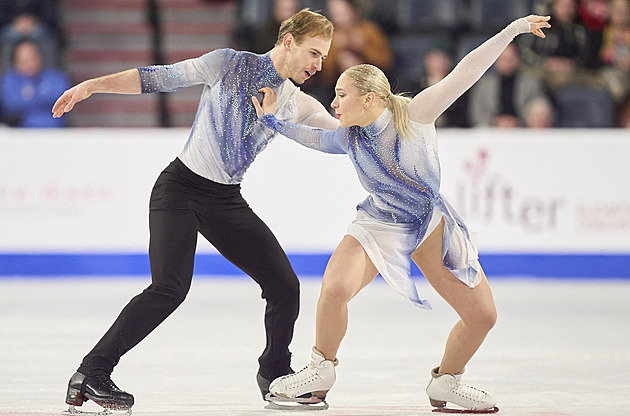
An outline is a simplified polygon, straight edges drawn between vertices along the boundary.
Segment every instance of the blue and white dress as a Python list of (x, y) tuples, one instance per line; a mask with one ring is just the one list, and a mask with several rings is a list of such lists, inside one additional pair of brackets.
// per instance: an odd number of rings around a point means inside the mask
[(436, 133), (434, 123), (438, 116), (479, 79), (516, 35), (529, 31), (529, 23), (524, 19), (519, 19), (465, 57), (450, 74), (439, 83), (422, 91), (408, 105), (409, 120), (413, 131), (411, 138), (402, 138), (396, 129), (391, 112), (387, 109), (372, 123), (364, 127), (354, 126), (333, 131), (313, 128), (280, 120), (269, 113), (260, 118), (261, 124), (306, 146), (328, 153), (345, 153), (350, 157), (363, 187), (369, 192), (369, 196), (357, 206), (358, 214), (346, 232), (358, 240), (381, 275), (392, 288), (422, 308), (431, 309), (430, 303), (420, 298), (410, 275), (411, 254), (440, 222), (444, 220), (443, 248), (442, 253), (443, 263), (460, 281), (474, 288), (482, 279), (477, 249), (463, 220), (440, 194), (440, 170)]

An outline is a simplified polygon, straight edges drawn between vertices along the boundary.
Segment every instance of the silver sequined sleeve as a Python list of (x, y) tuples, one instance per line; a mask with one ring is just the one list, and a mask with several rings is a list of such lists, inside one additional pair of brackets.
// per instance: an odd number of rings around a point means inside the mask
[(347, 140), (344, 144), (343, 138), (344, 136), (343, 129), (331, 130), (326, 130), (287, 122), (279, 120), (272, 114), (265, 114), (260, 119), (261, 123), (272, 130), (281, 134), (302, 145), (322, 152), (336, 154), (343, 154), (347, 153)]
[(225, 50), (215, 50), (200, 57), (183, 61), (169, 65), (160, 65), (138, 68), (141, 80), (142, 89), (142, 93), (167, 92), (175, 91), (179, 89), (201, 84), (211, 85), (215, 83), (220, 73), (222, 66), (226, 59)]

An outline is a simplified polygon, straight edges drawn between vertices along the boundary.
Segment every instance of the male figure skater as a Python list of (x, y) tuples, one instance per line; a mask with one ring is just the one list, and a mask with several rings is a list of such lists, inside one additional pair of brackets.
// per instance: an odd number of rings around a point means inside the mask
[(259, 359), (258, 384), (264, 398), (271, 380), (291, 372), (289, 347), (299, 308), (299, 282), (284, 252), (268, 227), (255, 215), (241, 195), (240, 186), (244, 173), (259, 152), (277, 135), (259, 123), (251, 99), (262, 87), (269, 86), (278, 94), (279, 103), (277, 115), (282, 119), (335, 130), (339, 123), (321, 104), (301, 91), (288, 78), (300, 84), (319, 71), (330, 47), (333, 29), (331, 22), (320, 14), (304, 9), (282, 23), (275, 48), (263, 55), (229, 49), (219, 49), (199, 57), (170, 65), (139, 68), (85, 81), (64, 92), (51, 109), (55, 117), (60, 117), (77, 103), (96, 93), (134, 94), (171, 91), (199, 84), (205, 85), (188, 140), (181, 153), (158, 177), (151, 194), (149, 219), (150, 235), (149, 253), (152, 284), (128, 303), (109, 330), (85, 357), (69, 383), (66, 400), (72, 409), (89, 399), (108, 409), (129, 410), (135, 401), (132, 395), (119, 389), (109, 377), (122, 356), (142, 340), (179, 306), (190, 288), (198, 232), (202, 234), (223, 256), (253, 278), (260, 286), (267, 304), (265, 314), (266, 346)]

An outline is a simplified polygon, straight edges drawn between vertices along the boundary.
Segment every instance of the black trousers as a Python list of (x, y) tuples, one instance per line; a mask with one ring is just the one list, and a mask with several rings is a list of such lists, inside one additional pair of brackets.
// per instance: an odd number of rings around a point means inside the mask
[(223, 256), (250, 276), (260, 285), (266, 304), (264, 321), (266, 332), (266, 346), (259, 360), (259, 371), (264, 378), (271, 379), (288, 373), (290, 366), (289, 346), (299, 309), (299, 283), (286, 255), (271, 231), (251, 209), (241, 195), (239, 185), (219, 184), (199, 176), (189, 169), (177, 158), (161, 174), (155, 184), (151, 195), (149, 220), (150, 232), (149, 254), (152, 282), (143, 292), (131, 299), (111, 327), (84, 360), (78, 370), (87, 375), (102, 372), (111, 374), (120, 357), (141, 341), (174, 311), (184, 300), (191, 286), (198, 231), (202, 234)]

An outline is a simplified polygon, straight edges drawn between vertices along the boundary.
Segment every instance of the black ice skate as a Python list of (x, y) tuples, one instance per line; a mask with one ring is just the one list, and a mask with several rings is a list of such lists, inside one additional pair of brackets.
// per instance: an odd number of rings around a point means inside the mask
[[(269, 387), (271, 383), (272, 380), (267, 379), (258, 372), (256, 376), (256, 380), (262, 396), (263, 400), (264, 400), (268, 401), (266, 397), (268, 395), (269, 391)], [(293, 374), (294, 372), (291, 367), (287, 373), (288, 374)]]
[[(100, 374), (89, 376), (76, 372), (69, 381), (66, 399), (66, 403), (70, 405), (69, 409), (63, 413), (74, 415), (78, 414), (101, 415), (110, 415), (114, 411), (125, 411), (130, 415), (134, 400), (132, 395), (123, 391), (116, 386), (108, 375), (104, 374)], [(77, 410), (74, 406), (82, 406), (84, 402), (91, 400), (105, 410), (98, 412), (88, 412)]]
[(259, 373), (257, 373), (256, 380), (261, 393), (264, 400), (269, 391), (269, 386), (271, 382), (272, 381), (265, 378)]

